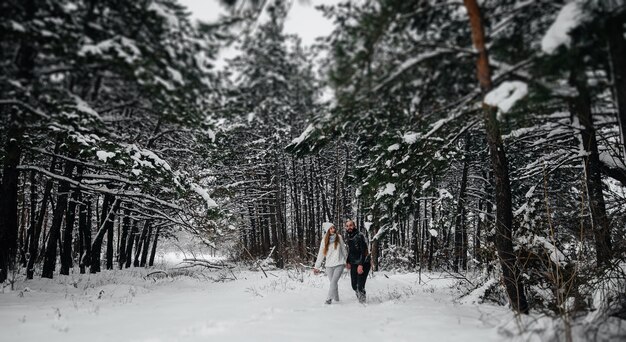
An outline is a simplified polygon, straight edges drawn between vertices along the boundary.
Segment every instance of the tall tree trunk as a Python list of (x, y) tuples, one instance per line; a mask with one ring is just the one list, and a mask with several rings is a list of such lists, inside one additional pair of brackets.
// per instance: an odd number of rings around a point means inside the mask
[(154, 226), (150, 225), (149, 224), (147, 234), (145, 235), (144, 240), (142, 244), (142, 250), (140, 263), (140, 267), (145, 267), (147, 263), (147, 260), (148, 252), (150, 248), (150, 241), (152, 233), (153, 227)]
[(583, 159), (585, 174), (585, 179), (588, 196), (596, 248), (596, 254), (598, 266), (607, 265), (610, 261), (612, 255), (612, 251), (609, 220), (608, 221), (602, 187), (601, 168), (595, 130), (591, 110), (591, 98), (586, 83), (587, 83), (584, 69), (580, 68), (575, 68), (571, 74), (570, 82), (578, 90), (578, 95), (570, 100), (570, 110), (574, 119), (574, 126), (578, 120), (579, 126), (581, 143), (585, 153)]
[(131, 227), (131, 229), (127, 238), (126, 250), (125, 255), (126, 253), (125, 268), (129, 268), (131, 266), (132, 260), (132, 256), (133, 244), (138, 234), (138, 230), (137, 226), (138, 222), (137, 220), (133, 220)]
[(478, 214), (476, 218), (477, 222), (476, 225), (476, 229), (474, 239), (474, 257), (479, 263), (482, 262), (481, 251), (481, 233), (483, 225), (483, 221), (482, 217), (483, 213), (483, 200), (479, 199), (478, 202)]
[[(55, 209), (53, 213), (53, 217), (46, 244), (42, 273), (42, 277), (52, 279), (56, 265), (57, 253), (57, 244), (60, 238), (61, 232), (61, 226), (63, 221), (63, 217), (67, 209), (68, 199), (70, 188), (70, 184), (63, 181), (59, 183), (57, 193), (57, 201)], [(66, 161), (64, 173), (64, 177), (71, 178), (75, 164), (70, 161)]]
[[(412, 211), (413, 213), (412, 231), (411, 235), (412, 235), (411, 249), (413, 252), (413, 261), (414, 267), (420, 266), (419, 241), (420, 236), (419, 235), (420, 206), (419, 203), (420, 203), (419, 199), (411, 201), (416, 203), (412, 205), (414, 207)], [(418, 199), (420, 196), (419, 191), (415, 195)]]
[[(281, 246), (280, 242), (277, 215), (277, 208), (279, 200), (278, 197), (278, 190), (275, 185), (270, 187), (275, 194), (269, 198), (272, 200), (268, 200), (268, 207), (269, 221), (271, 233), (271, 245), (276, 249), (274, 253), (274, 258), (276, 261), (276, 265), (279, 269), (283, 265), (279, 265), (282, 260), (280, 260), (281, 256)], [(271, 184), (272, 180), (268, 179), (268, 184)], [(275, 182), (277, 182), (273, 176)]]
[(107, 237), (106, 258), (106, 269), (109, 270), (113, 269), (114, 249), (114, 229), (115, 221), (112, 217), (111, 221), (112, 221), (110, 225), (108, 225), (107, 232)]
[[(44, 186), (44, 191), (41, 203), (39, 214), (33, 213), (36, 217), (34, 226), (32, 228), (31, 238), (29, 240), (29, 254), (27, 262), (27, 279), (33, 279), (34, 273), (34, 264), (38, 257), (39, 247), (39, 242), (43, 225), (46, 215), (47, 207), (53, 185), (52, 179), (47, 179)], [(56, 157), (53, 156), (51, 162), (50, 171), (54, 172), (56, 161)], [(54, 152), (58, 152), (58, 148), (60, 144), (58, 139)]]
[(28, 231), (27, 226), (29, 226), (28, 222), (30, 221), (29, 215), (30, 211), (28, 208), (26, 197), (26, 177), (23, 177), (22, 190), (20, 194), (20, 197), (18, 206), (22, 208), (20, 217), (19, 222), (19, 233), (18, 231), (19, 239), (18, 243), (19, 259), (19, 263), (21, 267), (26, 267), (26, 251), (28, 244)]
[(126, 263), (126, 258), (127, 254), (126, 252), (127, 248), (127, 244), (130, 228), (130, 212), (127, 208), (124, 211), (124, 216), (121, 223), (122, 227), (121, 234), (119, 238), (119, 257), (118, 259), (119, 269), (122, 269), (124, 264)]
[(153, 266), (155, 258), (158, 241), (160, 231), (160, 227), (161, 226), (157, 227), (155, 232), (151, 250), (149, 259), (148, 264), (148, 266)]
[(297, 171), (296, 166), (296, 158), (292, 158), (292, 170), (293, 174), (292, 185), (292, 203), (294, 215), (293, 220), (293, 230), (295, 230), (295, 238), (297, 249), (297, 253), (299, 257), (304, 258), (306, 257), (304, 250), (304, 233), (301, 216), (302, 217), (301, 210), (302, 212), (300, 197), (300, 188), (299, 186), (300, 182)]
[[(6, 280), (10, 270), (14, 269), (17, 250), (18, 228), (18, 189), (19, 173), (17, 169), (21, 156), (21, 147), (23, 131), (23, 114), (19, 113), (18, 108), (11, 108), (4, 149), (4, 164), (2, 170), (2, 181), (0, 185), (0, 283)], [(26, 37), (21, 40), (15, 61), (18, 77), (22, 84), (31, 84), (35, 62), (36, 51), (31, 41)], [(25, 21), (30, 21), (34, 19), (37, 8), (35, 0), (28, 0), (24, 2)]]
[[(490, 154), (491, 164), (495, 176), (496, 190), (496, 243), (503, 274), (503, 281), (513, 309), (518, 312), (527, 314), (529, 310), (521, 278), (521, 273), (518, 267), (517, 260), (513, 247), (512, 234), (512, 202), (507, 158), (496, 116), (497, 109), (483, 103), (484, 121)], [(492, 88), (492, 83), (488, 52), (486, 46), (483, 21), (479, 6), (476, 0), (463, 0), (468, 13), (472, 34), (473, 45), (478, 53), (477, 64), (477, 77), (484, 97)]]
[[(80, 188), (75, 188), (72, 192), (71, 200), (68, 206), (68, 209), (66, 217), (66, 228), (63, 235), (63, 247), (61, 250), (61, 265), (60, 274), (69, 275), (69, 271), (73, 265), (72, 257), (73, 229), (74, 225), (76, 208), (80, 199)], [(83, 170), (83, 166), (78, 166), (77, 171), (77, 179), (80, 180)]]
[(29, 222), (29, 227), (25, 244), (26, 254), (26, 259), (23, 267), (27, 267), (28, 263), (28, 259), (30, 259), (30, 250), (31, 242), (34, 238), (34, 231), (36, 226), (37, 220), (37, 187), (36, 172), (31, 170), (30, 177), (30, 185), (29, 189), (30, 193)]
[(465, 149), (463, 159), (463, 167), (461, 180), (458, 200), (455, 217), (455, 230), (454, 234), (455, 244), (455, 249), (453, 266), (453, 270), (458, 273), (459, 267), (465, 264), (464, 270), (466, 268), (467, 252), (466, 248), (467, 244), (467, 234), (465, 222), (466, 204), (468, 175), (469, 165), (470, 134), (466, 134), (465, 140)]
[(17, 169), (21, 155), (21, 142), (22, 130), (17, 122), (18, 114), (12, 110), (6, 141), (4, 164), (2, 174), (2, 182), (0, 185), (0, 283), (7, 279), (9, 270), (14, 269), (17, 252), (18, 228), (18, 188), (19, 174)]
[(432, 237), (433, 237), (429, 228), (428, 202), (428, 199), (424, 199), (423, 204), (423, 208), (422, 233), (422, 239), (420, 249), (421, 256), (423, 260), (424, 248), (427, 247), (429, 254), (428, 253), (427, 267), (430, 272), (433, 266), (433, 253), (431, 252), (433, 249), (433, 242)]
[(618, 120), (620, 128), (622, 143), (622, 151), (625, 165), (626, 163), (626, 40), (624, 37), (624, 25), (626, 21), (626, 10), (622, 7), (619, 14), (611, 14), (607, 22), (607, 27), (606, 31), (609, 45), (610, 58), (614, 92), (617, 104), (618, 112)]
[(91, 231), (92, 209), (91, 198), (81, 198), (81, 202), (79, 212), (79, 241), (80, 239), (79, 248), (80, 248), (79, 255), (79, 266), (81, 275), (85, 273), (85, 268), (90, 266), (91, 250)]

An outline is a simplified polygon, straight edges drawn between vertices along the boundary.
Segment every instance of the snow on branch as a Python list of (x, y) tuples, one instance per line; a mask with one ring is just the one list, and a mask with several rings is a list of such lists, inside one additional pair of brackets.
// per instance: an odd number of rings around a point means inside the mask
[(544, 36), (541, 42), (542, 51), (548, 54), (554, 54), (559, 47), (563, 45), (569, 48), (571, 44), (571, 39), (570, 32), (582, 24), (584, 19), (584, 13), (581, 1), (572, 1), (563, 6), (558, 14), (556, 19)]
[(450, 49), (439, 48), (432, 51), (421, 54), (409, 59), (404, 62), (399, 66), (388, 76), (384, 79), (377, 85), (372, 89), (373, 93), (378, 91), (393, 81), (408, 70), (425, 61), (429, 60), (447, 53), (452, 53), (457, 51)]
[(203, 188), (196, 184), (191, 184), (190, 186), (192, 190), (202, 197), (206, 202), (208, 208), (210, 209), (218, 207), (218, 205), (210, 196), (207, 190)]
[(387, 183), (385, 186), (385, 187), (379, 189), (379, 190), (375, 197), (376, 199), (377, 200), (378, 200), (384, 196), (388, 195), (391, 196), (395, 193), (396, 189), (396, 188), (395, 184), (391, 183)]
[(21, 165), (17, 167), (18, 170), (35, 171), (53, 179), (66, 182), (80, 189), (92, 191), (96, 193), (110, 194), (116, 196), (124, 196), (134, 198), (141, 198), (175, 210), (180, 210), (181, 208), (176, 205), (147, 194), (135, 191), (109, 189), (105, 187), (94, 187), (64, 176), (56, 174), (38, 166), (25, 165)]
[(501, 83), (498, 87), (489, 92), (485, 97), (484, 101), (487, 105), (498, 107), (499, 111), (498, 116), (502, 113), (507, 113), (515, 104), (518, 101), (528, 94), (528, 87), (526, 83), (519, 81), (506, 81)]
[(40, 110), (37, 109), (22, 101), (15, 99), (0, 99), (0, 105), (15, 105), (20, 107), (25, 110), (42, 118), (48, 119), (51, 117), (50, 116)]
[(299, 137), (293, 139), (291, 144), (295, 146), (297, 146), (306, 140), (312, 134), (315, 129), (315, 127), (313, 124), (309, 124), (305, 130)]

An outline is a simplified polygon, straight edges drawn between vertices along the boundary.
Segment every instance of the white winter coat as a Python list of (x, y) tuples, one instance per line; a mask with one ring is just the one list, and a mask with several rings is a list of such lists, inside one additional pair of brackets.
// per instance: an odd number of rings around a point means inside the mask
[(319, 251), (315, 265), (315, 268), (319, 269), (324, 259), (326, 260), (325, 267), (332, 267), (345, 264), (347, 257), (347, 252), (345, 244), (343, 239), (340, 234), (336, 234), (336, 238), (338, 238), (339, 242), (337, 248), (334, 247), (334, 243), (331, 243), (330, 242), (326, 257), (323, 253), (324, 243), (324, 238), (320, 243)]

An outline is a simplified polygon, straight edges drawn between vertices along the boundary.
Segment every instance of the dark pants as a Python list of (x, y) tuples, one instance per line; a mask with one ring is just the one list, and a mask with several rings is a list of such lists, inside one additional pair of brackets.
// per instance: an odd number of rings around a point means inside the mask
[(354, 291), (356, 291), (357, 298), (361, 301), (365, 301), (365, 294), (366, 296), (365, 286), (368, 274), (371, 266), (369, 262), (363, 265), (363, 273), (359, 275), (357, 271), (359, 265), (352, 265), (350, 269), (351, 281), (352, 287)]

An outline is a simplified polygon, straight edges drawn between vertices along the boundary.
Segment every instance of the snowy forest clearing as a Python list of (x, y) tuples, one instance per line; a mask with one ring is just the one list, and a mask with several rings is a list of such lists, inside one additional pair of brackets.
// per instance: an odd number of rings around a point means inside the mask
[(281, 340), (316, 341), (321, 339), (372, 341), (457, 341), (461, 340), (498, 341), (504, 338), (498, 332), (498, 326), (512, 320), (513, 316), (507, 308), (488, 305), (460, 305), (451, 303), (450, 288), (455, 280), (442, 278), (439, 273), (423, 274), (424, 283), (418, 285), (418, 274), (399, 274), (377, 273), (367, 284), (369, 302), (366, 306), (358, 303), (350, 286), (349, 276), (345, 273), (340, 281), (340, 302), (327, 305), (323, 303), (328, 286), (326, 277), (292, 271), (269, 271), (267, 279), (262, 272), (234, 271), (237, 280), (212, 281), (208, 278), (233, 277), (230, 273), (214, 272), (206, 274), (207, 280), (197, 274), (193, 277), (186, 275), (152, 280), (147, 271), (121, 271), (104, 271), (98, 275), (61, 277), (53, 280), (39, 279), (19, 284), (15, 290), (0, 294), (0, 327), (5, 341), (157, 341), (206, 341), (208, 336), (227, 341), (260, 341)]
[[(451, 340), (626, 341), (626, 0), (454, 0), (212, 0), (195, 1), (214, 5), (196, 10), (189, 0), (9, 0), (0, 2), (0, 296), (0, 341), (47, 339), (106, 340), (207, 340), (212, 333), (227, 340), (343, 338), (369, 340)], [(368, 282), (369, 305), (358, 305), (345, 278), (341, 279), (342, 304), (325, 306), (326, 278), (311, 275), (314, 256), (316, 274), (324, 256), (333, 298), (344, 262), (350, 265), (361, 302), (369, 268), (377, 275)], [(334, 28), (311, 45), (285, 29), (290, 20), (303, 30), (317, 30), (318, 24), (292, 17), (293, 9), (305, 3)], [(426, 285), (414, 282), (417, 270), (433, 270)], [(212, 7), (225, 13), (206, 22), (198, 16)], [(233, 58), (224, 58), (224, 51), (237, 49)]]

